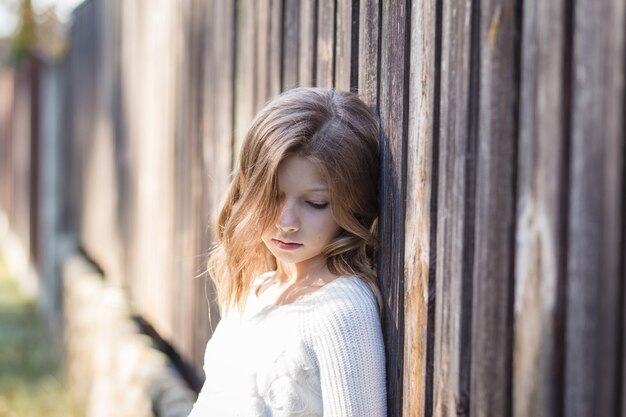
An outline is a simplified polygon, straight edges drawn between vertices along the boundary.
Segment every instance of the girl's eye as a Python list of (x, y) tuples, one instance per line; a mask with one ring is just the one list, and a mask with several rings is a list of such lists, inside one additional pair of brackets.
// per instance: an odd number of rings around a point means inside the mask
[(315, 202), (307, 201), (307, 204), (312, 207), (312, 208), (321, 210), (322, 209), (326, 208), (328, 205), (328, 203), (319, 203)]

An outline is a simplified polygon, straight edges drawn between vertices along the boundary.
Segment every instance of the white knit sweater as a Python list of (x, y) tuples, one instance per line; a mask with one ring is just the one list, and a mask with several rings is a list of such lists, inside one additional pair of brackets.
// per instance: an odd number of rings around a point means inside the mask
[(279, 306), (262, 302), (252, 292), (242, 314), (234, 308), (221, 320), (207, 346), (205, 356), (206, 381), (189, 417), (228, 417), (339, 416), (386, 417), (385, 364), (383, 340), (375, 299), (370, 289), (357, 277), (339, 277), (306, 297), (293, 303)]

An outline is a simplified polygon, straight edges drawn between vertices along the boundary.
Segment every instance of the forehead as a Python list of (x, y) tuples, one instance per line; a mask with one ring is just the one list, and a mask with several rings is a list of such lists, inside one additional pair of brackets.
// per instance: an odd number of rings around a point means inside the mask
[(328, 184), (323, 178), (318, 167), (314, 162), (307, 158), (295, 155), (288, 157), (279, 164), (277, 176), (278, 185), (281, 190), (318, 191), (328, 191)]

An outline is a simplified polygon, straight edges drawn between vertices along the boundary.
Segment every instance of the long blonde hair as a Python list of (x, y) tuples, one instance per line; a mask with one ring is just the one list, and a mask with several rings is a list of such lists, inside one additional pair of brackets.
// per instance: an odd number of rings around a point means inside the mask
[(329, 188), (330, 207), (341, 232), (323, 251), (330, 272), (340, 275), (356, 275), (372, 289), (382, 312), (382, 301), (375, 273), (375, 254), (378, 244), (376, 237), (378, 217), (377, 187), (378, 181), (379, 125), (377, 117), (355, 94), (322, 88), (298, 88), (284, 92), (268, 103), (255, 118), (246, 136), (240, 153), (239, 164), (217, 218), (216, 231), (217, 243), (208, 260), (209, 272), (216, 285), (219, 304), (227, 308), (234, 304), (241, 308), (245, 304), (253, 279), (264, 272), (276, 269), (277, 261), (261, 240), (262, 233), (273, 224), (280, 208), (277, 184), (277, 170), (280, 162), (290, 155), (306, 157), (317, 165)]

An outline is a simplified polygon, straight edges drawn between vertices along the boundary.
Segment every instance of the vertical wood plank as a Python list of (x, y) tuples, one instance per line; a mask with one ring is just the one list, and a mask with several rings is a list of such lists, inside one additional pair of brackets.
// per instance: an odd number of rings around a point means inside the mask
[[(233, 2), (225, 2), (218, 0), (211, 0), (210, 10), (207, 14), (209, 30), (206, 55), (205, 68), (203, 123), (203, 167), (206, 181), (205, 188), (208, 209), (202, 225), (202, 229), (208, 240), (213, 242), (215, 237), (214, 222), (230, 181), (233, 153), (233, 134), (232, 129), (234, 116), (233, 112), (234, 96), (234, 62), (235, 28), (234, 24), (236, 11)], [(203, 344), (213, 331), (219, 320), (219, 310), (215, 299), (216, 293), (211, 280), (206, 275), (198, 279), (202, 282), (203, 290), (200, 297), (204, 299), (205, 310), (198, 309), (198, 315), (207, 314), (210, 318), (206, 336)]]
[[(31, 122), (31, 112), (33, 105), (34, 88), (32, 84), (32, 79), (34, 75), (34, 62), (30, 58), (22, 61), (16, 67), (14, 109), (15, 121), (12, 132), (12, 153), (11, 158), (14, 162), (13, 189), (13, 197), (10, 223), (14, 232), (21, 243), (24, 250), (23, 256), (30, 257), (29, 249), (31, 246), (31, 224), (30, 220), (32, 187), (30, 167), (32, 162), (33, 142), (34, 134)], [(33, 291), (35, 282), (20, 281)]]
[(254, 34), (254, 6), (255, 2), (252, 0), (240, 0), (236, 2), (237, 11), (236, 36), (236, 44), (235, 49), (236, 53), (234, 86), (235, 90), (234, 135), (235, 140), (234, 149), (235, 155), (234, 160), (237, 161), (240, 148), (251, 121), (254, 115), (254, 105), (255, 101), (254, 96), (254, 55), (255, 51), (254, 47), (255, 43)]
[(334, 53), (335, 65), (335, 80), (334, 84), (335, 88), (346, 91), (349, 91), (351, 87), (352, 53), (352, 32), (353, 24), (352, 20), (353, 14), (353, 0), (345, 0), (337, 3), (336, 18), (336, 37)]
[(185, 360), (189, 360), (191, 323), (187, 315), (191, 283), (191, 256), (189, 223), (190, 217), (190, 182), (191, 173), (189, 148), (192, 143), (191, 114), (193, 110), (191, 105), (190, 76), (191, 47), (189, 34), (191, 21), (190, 0), (177, 0), (174, 18), (173, 39), (176, 43), (174, 49), (176, 56), (175, 65), (177, 93), (174, 99), (176, 103), (175, 120), (174, 161), (173, 183), (174, 227), (172, 239), (172, 276), (179, 277), (170, 294), (169, 301), (172, 312), (172, 340), (178, 351)]
[(128, 119), (130, 115), (126, 112), (123, 79), (123, 69), (122, 56), (124, 48), (123, 43), (125, 38), (122, 32), (124, 23), (122, 0), (110, 1), (109, 8), (114, 24), (110, 24), (108, 29), (113, 42), (112, 87), (111, 112), (113, 135), (112, 139), (115, 145), (116, 159), (114, 169), (116, 173), (117, 188), (116, 221), (116, 228), (119, 240), (119, 250), (118, 254), (120, 281), (120, 285), (128, 287), (129, 278), (126, 273), (128, 265), (128, 258), (130, 235), (130, 210), (132, 198), (130, 191), (131, 178), (130, 173), (130, 140), (128, 136)]
[(299, 35), (299, 53), (298, 84), (301, 86), (311, 86), (315, 84), (316, 64), (316, 58), (317, 0), (300, 0)]
[(505, 416), (511, 413), (512, 330), (513, 248), (514, 241), (515, 179), (518, 104), (517, 99), (518, 81), (516, 77), (517, 53), (518, 49), (515, 38), (517, 21), (518, 4), (515, 0), (481, 2), (480, 9), (479, 68), (479, 104), (476, 185), (476, 200), (473, 304), (472, 319), (472, 340), (470, 402), (470, 415), (491, 416)]
[(316, 73), (316, 85), (320, 87), (331, 88), (334, 86), (334, 69), (335, 23), (335, 0), (318, 0), (317, 44)]
[(270, 38), (269, 57), (270, 61), (269, 74), (270, 79), (269, 86), (269, 99), (279, 94), (282, 90), (282, 58), (283, 48), (282, 39), (283, 21), (282, 17), (283, 7), (283, 0), (271, 0), (270, 25)]
[[(622, 350), (621, 355), (621, 394), (621, 400), (620, 404), (621, 410), (620, 417), (626, 417), (626, 360), (623, 358), (626, 358), (626, 213), (626, 201), (623, 197), (622, 202), (622, 222), (623, 226), (622, 233), (622, 268), (621, 272), (622, 288), (621, 295), (622, 299), (621, 306), (621, 313), (622, 327), (618, 329), (621, 333), (621, 346)], [(622, 180), (622, 195), (626, 197), (626, 161), (622, 161), (624, 166)], [(626, 132), (626, 117), (624, 117), (622, 127), (623, 131)], [(623, 101), (623, 112), (626, 112), (626, 95)], [(623, 69), (626, 71), (626, 61)], [(626, 144), (623, 145), (626, 149)]]
[(474, 137), (470, 137), (470, 83), (471, 3), (467, 2), (442, 2), (442, 35), (440, 98), (440, 120), (438, 156), (437, 232), (435, 300), (435, 338), (433, 376), (433, 417), (467, 416), (469, 412), (469, 391), (468, 376), (470, 347), (468, 337), (471, 316), (464, 315), (471, 303), (471, 247), (468, 243), (472, 238), (474, 192), (473, 188), (474, 162)]
[(282, 91), (296, 87), (298, 84), (299, 48), (299, 23), (300, 13), (299, 9), (300, 5), (298, 0), (284, 0), (283, 33), (283, 55), (282, 59), (283, 71), (283, 76)]
[[(132, 298), (136, 303), (140, 312), (167, 341), (172, 338), (172, 304), (169, 299), (172, 290), (169, 278), (172, 273), (172, 249), (174, 221), (174, 154), (176, 78), (176, 66), (171, 64), (176, 62), (175, 43), (173, 35), (175, 29), (176, 3), (162, 0), (153, 7), (146, 7), (143, 2), (137, 4), (133, 11), (142, 23), (132, 19), (128, 21), (130, 33), (136, 33), (138, 40), (135, 51), (128, 51), (131, 59), (138, 62), (129, 81), (135, 85), (137, 97), (132, 108), (136, 119), (133, 148), (132, 152), (136, 159), (134, 190), (137, 196), (133, 209), (133, 246), (131, 267), (129, 273), (133, 279)], [(170, 65), (161, 65), (164, 61)], [(161, 307), (154, 309), (155, 304)]]
[(566, 21), (564, 1), (547, 2), (531, 0), (525, 2), (522, 33), (521, 88), (518, 164), (518, 196), (516, 228), (514, 325), (513, 412), (514, 417), (543, 416), (562, 416), (562, 367), (560, 357), (563, 351), (563, 325), (561, 292), (564, 285), (564, 262), (562, 254), (566, 205), (560, 196), (562, 187), (567, 187), (563, 170), (566, 165), (566, 148), (563, 129), (563, 71), (564, 25), (554, 23)]
[(381, 200), (379, 229), (380, 247), (378, 271), (385, 307), (385, 316), (384, 331), (386, 342), (388, 390), (388, 412), (390, 416), (400, 416), (402, 412), (403, 342), (404, 317), (403, 312), (404, 274), (404, 253), (405, 181), (406, 175), (404, 162), (407, 133), (406, 128), (408, 103), (404, 101), (405, 91), (408, 86), (408, 57), (406, 53), (410, 35), (407, 18), (409, 12), (406, 1), (390, 1), (384, 3), (382, 12), (381, 67), (389, 70), (381, 71), (380, 98), (381, 133), (381, 182), (380, 195), (386, 197)]
[(359, 6), (359, 28), (358, 77), (358, 91), (361, 99), (370, 106), (374, 108), (378, 107), (379, 80), (378, 76), (379, 68), (379, 34), (381, 21), (379, 11), (379, 0), (361, 0)]
[(193, 54), (193, 71), (190, 78), (194, 107), (192, 125), (192, 141), (190, 145), (191, 163), (191, 200), (192, 208), (190, 218), (194, 219), (190, 223), (192, 239), (192, 270), (188, 278), (191, 282), (191, 293), (187, 295), (188, 312), (189, 322), (194, 325), (185, 324), (192, 329), (189, 342), (190, 348), (188, 355), (192, 364), (201, 364), (204, 358), (205, 342), (209, 334), (209, 318), (207, 314), (207, 301), (204, 295), (205, 286), (203, 281), (198, 278), (203, 276), (202, 272), (206, 270), (206, 264), (204, 254), (209, 244), (207, 240), (208, 234), (205, 227), (207, 223), (206, 214), (209, 208), (205, 175), (205, 168), (203, 162), (203, 147), (204, 83), (206, 79), (204, 74), (206, 59), (205, 39), (208, 33), (206, 16), (210, 3), (203, 0), (192, 0), (191, 6)]
[(406, 417), (416, 417), (432, 413), (427, 407), (426, 401), (427, 383), (427, 338), (430, 283), (429, 282), (431, 223), (431, 203), (432, 157), (435, 97), (435, 27), (437, 21), (435, 0), (430, 0), (419, 3), (413, 2), (411, 6), (411, 43), (410, 56), (408, 141), (406, 149), (407, 166), (406, 183), (405, 256), (404, 260), (405, 282), (404, 307), (405, 327), (404, 344), (403, 397), (402, 415)]
[(0, 207), (6, 216), (10, 219), (10, 207), (12, 199), (12, 175), (15, 169), (12, 165), (13, 161), (11, 157), (12, 151), (12, 134), (14, 114), (15, 74), (15, 69), (4, 68), (0, 70), (0, 89), (3, 93), (0, 97)]
[(258, 112), (269, 98), (270, 78), (269, 70), (270, 40), (270, 0), (258, 0), (255, 4), (257, 8), (255, 15), (255, 27), (256, 31), (255, 40), (255, 96), (254, 113)]
[(91, 23), (99, 36), (90, 47), (96, 54), (98, 63), (93, 82), (94, 86), (93, 111), (91, 117), (93, 121), (90, 134), (90, 145), (86, 147), (84, 181), (84, 225), (82, 245), (93, 261), (107, 272), (107, 279), (112, 283), (119, 286), (122, 282), (122, 267), (121, 263), (122, 253), (119, 230), (117, 223), (117, 206), (120, 196), (118, 192), (119, 172), (116, 166), (116, 161), (119, 156), (117, 152), (114, 126), (111, 120), (113, 111), (115, 59), (114, 38), (120, 32), (112, 13), (112, 2), (107, 3), (93, 3), (96, 7), (92, 18), (97, 21)]
[(570, 176), (571, 182), (569, 208), (567, 271), (568, 275), (567, 294), (565, 415), (575, 417), (594, 415), (599, 417), (612, 416), (618, 413), (619, 394), (617, 390), (619, 379), (618, 365), (623, 359), (618, 351), (619, 319), (620, 258), (624, 255), (619, 251), (622, 230), (623, 204), (624, 124), (624, 35), (626, 4), (621, 1), (602, 1), (574, 0), (573, 81), (571, 127), (572, 134)]
[(176, 145), (180, 147), (177, 151), (176, 192), (177, 221), (175, 250), (179, 251), (180, 256), (173, 259), (178, 268), (178, 274), (174, 274), (178, 279), (170, 279), (172, 287), (179, 287), (179, 298), (169, 297), (179, 312), (174, 331), (180, 335), (174, 344), (183, 358), (189, 362), (200, 361), (204, 351), (197, 346), (196, 339), (207, 333), (205, 329), (199, 327), (207, 321), (202, 317), (197, 320), (197, 303), (207, 301), (197, 299), (196, 294), (204, 288), (195, 278), (201, 263), (199, 256), (202, 250), (200, 246), (202, 229), (197, 226), (201, 220), (202, 202), (201, 116), (202, 112), (203, 62), (202, 40), (204, 36), (204, 4), (198, 0), (185, 0), (181, 5), (180, 32), (184, 40), (184, 49), (183, 60), (180, 64), (181, 71), (178, 75), (180, 89), (177, 95), (179, 115), (178, 120)]

